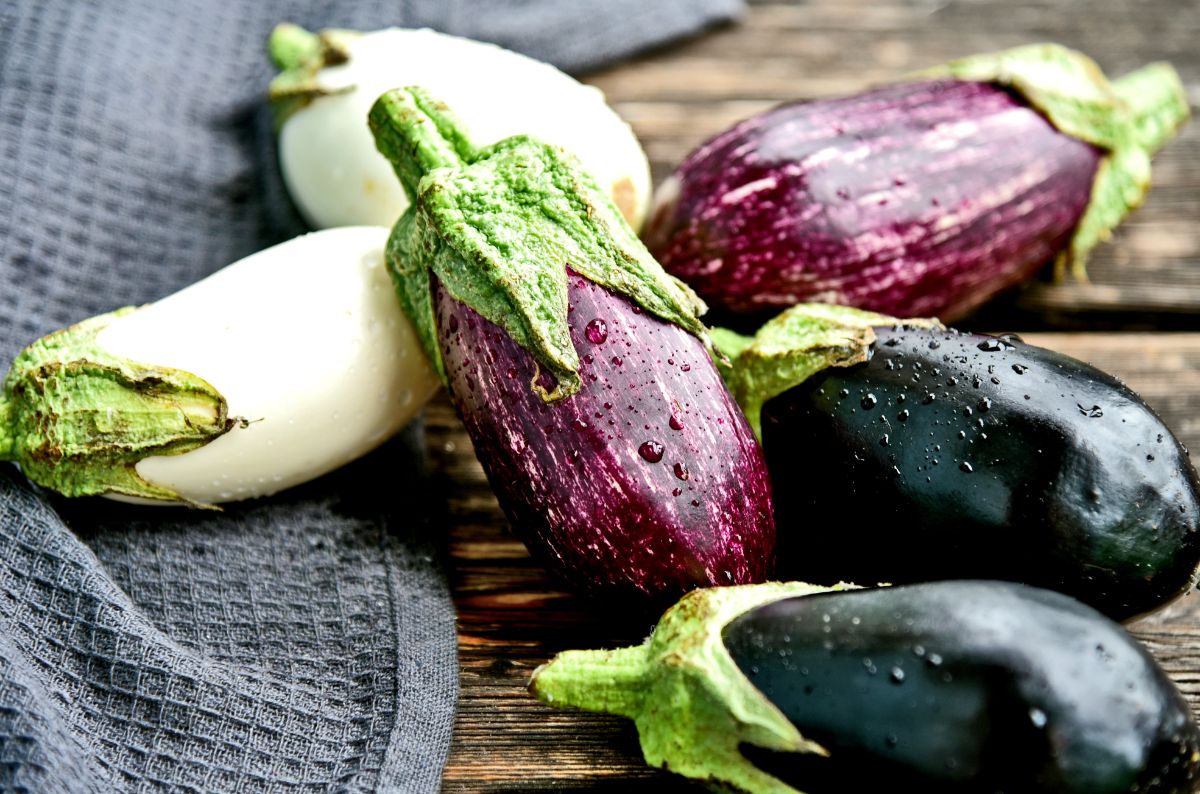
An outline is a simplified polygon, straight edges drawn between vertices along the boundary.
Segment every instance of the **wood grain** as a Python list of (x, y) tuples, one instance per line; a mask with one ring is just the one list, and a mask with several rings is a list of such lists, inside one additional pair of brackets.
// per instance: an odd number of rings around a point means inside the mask
[[(1091, 53), (1112, 76), (1162, 58), (1177, 65), (1195, 106), (1200, 91), (1200, 0), (1081, 0), (1010, 3), (1003, 0), (812, 0), (794, 3), (754, 3), (740, 22), (665, 48), (590, 77), (642, 138), (657, 182), (693, 147), (729, 124), (778, 102), (846, 93), (952, 58), (1033, 41), (1055, 40)], [(460, 625), (461, 697), (445, 792), (700, 791), (704, 789), (643, 766), (632, 726), (618, 718), (545, 708), (524, 691), (530, 672), (555, 653), (566, 648), (612, 646), (640, 641), (650, 626), (607, 615), (558, 588), (511, 536), (461, 426), (443, 397), (426, 411), (430, 450), (447, 499), (451, 576)], [(1143, 395), (1190, 448), (1200, 450), (1200, 171), (1200, 124), (1193, 124), (1155, 160), (1155, 188), (1148, 201), (1092, 259), (1090, 283), (1038, 284), (996, 302), (964, 324), (977, 329), (1022, 332), (1027, 341), (1063, 351), (1114, 373)], [(1133, 627), (1200, 713), (1200, 595), (1194, 594)]]

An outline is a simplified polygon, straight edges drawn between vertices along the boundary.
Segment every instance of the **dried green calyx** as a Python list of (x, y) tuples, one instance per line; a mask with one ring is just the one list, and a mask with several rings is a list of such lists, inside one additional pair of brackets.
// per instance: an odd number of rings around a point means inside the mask
[(350, 30), (332, 29), (314, 33), (291, 23), (282, 23), (273, 30), (268, 43), (268, 52), (273, 62), (281, 71), (270, 83), (269, 96), (274, 114), (276, 129), (281, 128), (290, 116), (317, 98), (335, 93), (349, 93), (355, 86), (346, 86), (333, 91), (318, 82), (318, 73), (325, 68), (349, 61), (349, 44), (363, 34)]
[(797, 794), (796, 790), (754, 766), (741, 754), (740, 745), (749, 744), (776, 751), (826, 753), (819, 745), (803, 737), (796, 728), (742, 673), (722, 642), (722, 629), (737, 617), (758, 606), (791, 597), (845, 589), (850, 585), (824, 587), (794, 582), (694, 590), (665, 613), (650, 638), (640, 646), (604, 651), (566, 651), (535, 671), (529, 687), (538, 698), (551, 705), (618, 714), (635, 720), (646, 763), (737, 791), (758, 794)]
[(1062, 133), (1099, 147), (1106, 152), (1094, 178), (1091, 199), (1068, 247), (1059, 256), (1055, 265), (1060, 275), (1070, 268), (1077, 277), (1084, 278), (1087, 255), (1096, 245), (1109, 237), (1125, 216), (1142, 202), (1150, 186), (1150, 157), (1167, 143), (1188, 118), (1189, 106), (1180, 78), (1168, 63), (1153, 63), (1110, 83), (1094, 61), (1080, 53), (1055, 44), (1033, 44), (996, 53), (965, 58), (922, 73), (926, 77), (948, 77), (1002, 85), (1020, 95)]
[(843, 306), (820, 304), (797, 304), (766, 323), (751, 338), (720, 327), (711, 331), (714, 346), (730, 359), (726, 362), (718, 360), (718, 367), (731, 393), (742, 409), (757, 437), (761, 440), (761, 410), (766, 401), (795, 387), (811, 376), (829, 367), (845, 367), (868, 360), (875, 337), (874, 327), (901, 325), (916, 327), (941, 327), (939, 322), (929, 319), (898, 319), (884, 315)]
[(159, 500), (186, 501), (178, 493), (146, 481), (136, 473), (136, 463), (149, 456), (181, 454), (202, 446), (231, 429), (237, 421), (228, 416), (225, 398), (205, 381), (189, 373), (168, 368), (142, 365), (111, 355), (98, 347), (96, 336), (113, 321), (135, 309), (127, 308), (91, 319), (38, 340), (18, 354), (4, 382), (0, 402), (0, 459), (16, 461), (30, 481), (68, 496), (116, 494)]
[(571, 341), (567, 316), (567, 269), (632, 300), (650, 314), (681, 327), (707, 341), (706, 331), (697, 318), (706, 308), (690, 289), (666, 273), (647, 251), (609, 197), (569, 153), (527, 136), (515, 136), (484, 148), (474, 148), (449, 110), (418, 87), (392, 90), (378, 98), (368, 117), (379, 150), (390, 160), (412, 203), (394, 227), (388, 244), (387, 259), (403, 305), (437, 371), (446, 381), (432, 308), (431, 280), (434, 276), (451, 295), (500, 327), (557, 381), (549, 392), (534, 380), (530, 387), (548, 401), (565, 398), (580, 389), (579, 357)]

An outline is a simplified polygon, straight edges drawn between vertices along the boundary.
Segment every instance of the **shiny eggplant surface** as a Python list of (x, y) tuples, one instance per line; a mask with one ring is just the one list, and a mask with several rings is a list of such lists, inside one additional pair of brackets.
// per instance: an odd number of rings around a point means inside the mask
[(1120, 627), (1090, 608), (1060, 594), (1004, 582), (956, 581), (788, 598), (757, 606), (734, 619), (723, 629), (723, 644), (744, 674), (807, 738), (819, 742), (830, 754), (768, 752), (743, 745), (743, 753), (758, 766), (808, 794), (893, 790), (965, 794), (1106, 794), (1120, 792), (1191, 792), (1196, 784), (1200, 734), (1183, 699), (1151, 656)]
[(1139, 397), (1111, 376), (1069, 357), (1006, 337), (998, 338), (939, 329), (878, 328), (870, 360), (852, 367), (827, 369), (763, 405), (763, 443), (776, 494), (780, 576), (808, 581), (905, 582), (952, 578), (991, 578), (1019, 581), (1068, 593), (1121, 620), (1152, 610), (1190, 588), (1200, 557), (1200, 486), (1185, 449)]

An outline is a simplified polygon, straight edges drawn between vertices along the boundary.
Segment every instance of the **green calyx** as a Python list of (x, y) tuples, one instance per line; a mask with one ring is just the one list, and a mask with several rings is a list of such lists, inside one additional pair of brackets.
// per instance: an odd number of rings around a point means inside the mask
[(228, 417), (226, 399), (209, 384), (188, 372), (139, 364), (108, 354), (97, 345), (97, 335), (114, 320), (135, 309), (127, 308), (86, 321), (36, 341), (18, 355), (4, 381), (0, 407), (0, 459), (16, 461), (30, 481), (68, 496), (116, 494), (159, 500), (188, 501), (173, 491), (146, 481), (136, 473), (136, 463), (149, 456), (181, 454), (204, 445), (231, 429), (238, 420)]
[(821, 746), (804, 738), (790, 721), (747, 679), (730, 656), (722, 641), (722, 630), (736, 617), (758, 606), (794, 596), (846, 589), (848, 584), (831, 588), (799, 583), (772, 583), (692, 591), (664, 614), (650, 638), (639, 646), (613, 650), (565, 651), (534, 672), (529, 690), (549, 705), (618, 714), (635, 720), (646, 763), (736, 791), (757, 794), (798, 794), (796, 790), (747, 762), (738, 748), (744, 743), (779, 751), (827, 754)]
[(499, 326), (555, 378), (557, 385), (548, 392), (534, 379), (530, 387), (548, 402), (566, 397), (580, 389), (579, 359), (570, 337), (567, 315), (567, 268), (632, 301), (649, 313), (707, 340), (707, 332), (697, 318), (706, 308), (690, 289), (667, 274), (645, 248), (606, 193), (600, 189), (571, 154), (527, 136), (512, 137), (480, 150), (472, 146), (449, 110), (418, 87), (391, 90), (376, 101), (368, 117), (378, 148), (390, 160), (412, 203), (394, 227), (388, 243), (387, 260), (403, 304), (437, 372), (446, 380), (432, 307), (431, 276), (456, 299)]
[(1190, 114), (1183, 86), (1175, 70), (1167, 63), (1150, 64), (1111, 83), (1092, 60), (1077, 52), (1056, 44), (1038, 44), (958, 60), (921, 74), (930, 77), (947, 77), (999, 84), (1016, 92), (1061, 132), (1101, 148), (1106, 152), (1094, 178), (1091, 199), (1069, 245), (1056, 260), (1056, 269), (1060, 277), (1069, 268), (1077, 278), (1084, 279), (1086, 260), (1093, 247), (1110, 237), (1113, 229), (1142, 202), (1150, 186), (1150, 158), (1175, 135)]
[(336, 93), (346, 93), (353, 90), (353, 86), (332, 90), (321, 86), (317, 78), (320, 71), (326, 67), (346, 63), (349, 59), (349, 44), (363, 34), (355, 31), (334, 29), (313, 33), (293, 24), (283, 22), (273, 30), (268, 43), (268, 52), (272, 61), (281, 71), (270, 83), (269, 96), (274, 114), (276, 129), (280, 129), (290, 116), (317, 98)]
[(718, 367), (731, 393), (741, 407), (757, 437), (761, 440), (761, 410), (766, 401), (795, 387), (811, 376), (829, 367), (845, 367), (868, 360), (875, 337), (874, 327), (902, 324), (914, 327), (941, 327), (937, 320), (919, 319), (900, 320), (888, 316), (843, 306), (820, 304), (797, 304), (765, 323), (752, 338), (720, 327), (711, 331), (714, 346), (731, 359), (728, 364), (718, 361)]

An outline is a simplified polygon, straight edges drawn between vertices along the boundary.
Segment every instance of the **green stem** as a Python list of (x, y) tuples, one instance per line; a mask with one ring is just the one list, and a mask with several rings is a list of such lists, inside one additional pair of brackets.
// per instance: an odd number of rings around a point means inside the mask
[(415, 202), (418, 185), (424, 175), (437, 168), (459, 168), (475, 159), (476, 151), (462, 133), (456, 119), (444, 105), (432, 99), (419, 89), (408, 87), (389, 91), (381, 96), (371, 108), (368, 119), (378, 149), (391, 163), (411, 203)]
[(16, 439), (14, 434), (15, 414), (15, 405), (5, 396), (0, 394), (0, 460), (14, 460), (16, 455)]
[(1189, 116), (1189, 107), (1185, 90), (1175, 69), (1166, 63), (1152, 63), (1123, 76), (1112, 83), (1118, 95), (1127, 102), (1132, 112), (1136, 140), (1151, 156), (1168, 142)]
[(564, 652), (536, 671), (530, 685), (531, 691), (540, 699), (551, 704), (564, 704), (591, 711), (612, 713), (634, 718), (640, 713), (646, 688), (647, 669), (649, 661), (648, 644), (638, 646), (596, 651), (581, 650)]
[(295, 69), (318, 58), (322, 54), (323, 46), (320, 36), (291, 23), (281, 23), (275, 27), (268, 41), (268, 53), (274, 64), (282, 71)]

